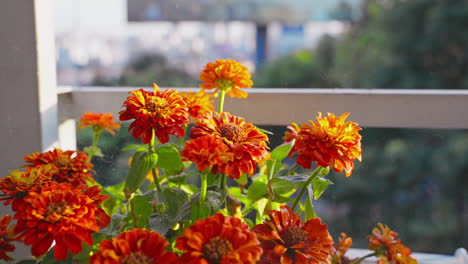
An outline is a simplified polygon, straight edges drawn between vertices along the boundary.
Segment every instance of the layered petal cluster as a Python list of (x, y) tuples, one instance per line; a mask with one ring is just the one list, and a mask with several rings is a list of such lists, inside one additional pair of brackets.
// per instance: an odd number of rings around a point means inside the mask
[(141, 138), (143, 143), (150, 143), (153, 136), (153, 130), (161, 143), (165, 143), (169, 141), (169, 135), (173, 135), (177, 137), (184, 137), (184, 126), (189, 123), (187, 105), (183, 97), (175, 90), (168, 89), (161, 92), (158, 86), (154, 83), (154, 92), (149, 92), (142, 89), (129, 92), (131, 94), (122, 105), (126, 108), (120, 112), (119, 118), (121, 121), (134, 120), (129, 127), (129, 131), (131, 131), (134, 138)]
[(204, 89), (215, 89), (215, 93), (221, 90), (227, 92), (228, 96), (236, 98), (247, 98), (248, 93), (239, 88), (249, 88), (253, 85), (253, 81), (251, 80), (251, 76), (248, 72), (248, 68), (236, 61), (231, 59), (224, 60), (220, 59), (218, 60), (207, 64), (204, 69), (200, 74), (200, 79), (203, 83), (199, 86)]
[(189, 160), (197, 164), (198, 171), (203, 171), (210, 168), (214, 165), (217, 166), (221, 166), (225, 163), (232, 161), (234, 158), (234, 154), (229, 152), (229, 147), (225, 144), (221, 138), (207, 136), (203, 136), (198, 138), (187, 141), (185, 145), (184, 149), (180, 154), (187, 160)]
[(378, 264), (415, 264), (418, 262), (413, 258), (411, 256), (411, 250), (403, 245), (400, 239), (396, 239), (398, 234), (390, 229), (388, 226), (379, 223), (377, 228), (376, 226), (372, 231), (372, 233), (369, 237), (369, 249), (377, 252), (377, 257), (379, 257)]
[(92, 246), (93, 242), (91, 235), (92, 233), (97, 232), (108, 224), (110, 219), (102, 210), (99, 206), (105, 197), (95, 194), (101, 190), (96, 186), (88, 189), (86, 185), (74, 186), (68, 183), (59, 183), (53, 182), (49, 185), (42, 188), (40, 192), (30, 192), (27, 196), (23, 198), (21, 203), (13, 204), (12, 210), (16, 212), (14, 217), (17, 221), (15, 232), (23, 241), (27, 245), (31, 245), (31, 252), (33, 256), (40, 256), (46, 253), (55, 241), (54, 253), (57, 260), (62, 260), (66, 258), (69, 251), (74, 254), (81, 252), (82, 248), (82, 241)]
[[(200, 168), (206, 168), (207, 163), (194, 157), (200, 153), (207, 156), (207, 152), (214, 153), (212, 160), (217, 161), (212, 164), (211, 172), (216, 173), (221, 173), (227, 175), (233, 179), (237, 179), (244, 173), (251, 175), (255, 172), (258, 162), (262, 160), (268, 153), (268, 137), (257, 129), (252, 123), (246, 123), (243, 118), (232, 115), (226, 112), (220, 113), (210, 113), (203, 117), (198, 118), (190, 136), (193, 140), (197, 140), (200, 142), (187, 142), (188, 148), (186, 146), (184, 157), (197, 163)], [(208, 137), (213, 139), (206, 138), (201, 141), (200, 137)]]
[(331, 264), (350, 264), (354, 261), (357, 259), (351, 259), (345, 256), (346, 253), (352, 245), (352, 239), (345, 234), (346, 233), (341, 233), (338, 243), (335, 244), (331, 258)]
[(55, 149), (44, 153), (38, 153), (40, 152), (33, 153), (24, 157), (24, 161), (27, 162), (26, 167), (28, 170), (33, 168), (51, 164), (58, 172), (52, 177), (52, 180), (58, 182), (66, 182), (75, 185), (83, 184), (87, 182), (94, 183), (94, 178), (91, 173), (93, 166), (93, 164), (89, 162), (88, 156), (83, 152), (78, 152), (70, 150), (66, 151), (56, 148)]
[(162, 263), (175, 264), (179, 257), (174, 253), (165, 251), (169, 245), (168, 241), (157, 233), (146, 229), (133, 229), (129, 231), (121, 233), (116, 237), (104, 240), (100, 243), (98, 251), (90, 257), (90, 264), (118, 264), (122, 263), (133, 264), (153, 264)]
[(4, 205), (8, 205), (15, 201), (19, 201), (23, 198), (28, 195), (29, 192), (38, 191), (44, 186), (47, 186), (51, 181), (53, 176), (57, 174), (59, 170), (54, 165), (49, 164), (47, 165), (41, 166), (29, 169), (25, 172), (17, 170), (13, 171), (8, 175), (4, 178), (0, 179), (0, 190), (3, 194), (0, 194), (0, 201), (4, 201)]
[(304, 223), (297, 214), (294, 214), (288, 206), (282, 206), (279, 211), (269, 211), (270, 220), (256, 226), (252, 229), (257, 235), (261, 243), (264, 252), (259, 263), (268, 264), (266, 263), (277, 264), (317, 264), (326, 263), (329, 259), (332, 253), (333, 247), (333, 241), (328, 231), (326, 224), (322, 224), (320, 218), (313, 218)]
[(1, 218), (0, 219), (0, 260), (3, 260), (8, 261), (12, 259), (8, 252), (14, 252), (15, 248), (15, 246), (11, 243), (16, 240), (14, 232), (14, 225), (11, 224), (12, 217), (10, 215), (6, 215)]
[(184, 252), (181, 258), (182, 263), (193, 264), (250, 264), (257, 263), (262, 253), (260, 244), (255, 234), (249, 230), (249, 227), (238, 218), (227, 216), (218, 213), (214, 215), (200, 220), (184, 231), (183, 235), (176, 240), (176, 247), (180, 250)]
[(120, 124), (115, 122), (114, 123), (114, 118), (112, 114), (110, 113), (95, 113), (88, 111), (86, 111), (84, 115), (81, 118), (79, 122), (80, 123), (78, 127), (76, 128), (79, 130), (87, 127), (91, 127), (95, 130), (105, 130), (109, 132), (110, 134), (115, 136), (116, 134), (115, 132), (119, 130), (120, 128)]
[(187, 92), (181, 92), (180, 94), (185, 100), (187, 104), (188, 110), (189, 115), (195, 120), (197, 117), (206, 115), (208, 113), (214, 110), (213, 102), (211, 94), (205, 93), (207, 92), (202, 89), (195, 93), (191, 91)]
[(296, 140), (289, 156), (296, 154), (298, 155), (297, 163), (307, 169), (311, 169), (311, 162), (316, 162), (319, 166), (326, 167), (330, 167), (339, 172), (345, 171), (347, 178), (353, 173), (355, 159), (361, 161), (361, 136), (358, 132), (362, 129), (357, 125), (359, 124), (346, 120), (350, 113), (345, 113), (339, 117), (331, 113), (324, 117), (321, 112), (315, 121), (310, 120), (310, 124), (304, 123), (299, 127), (296, 123), (292, 123), (288, 128), (291, 129), (285, 135), (283, 139), (288, 142), (294, 139)]

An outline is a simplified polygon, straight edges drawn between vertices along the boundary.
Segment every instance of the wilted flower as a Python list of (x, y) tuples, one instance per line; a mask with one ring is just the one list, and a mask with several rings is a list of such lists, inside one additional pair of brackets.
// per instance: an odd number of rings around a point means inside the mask
[(226, 92), (228, 96), (238, 98), (247, 98), (248, 94), (239, 88), (250, 88), (253, 84), (251, 76), (248, 72), (248, 68), (239, 63), (231, 59), (226, 60), (220, 59), (218, 60), (207, 64), (204, 69), (200, 74), (200, 79), (203, 83), (199, 86), (204, 89), (211, 89), (216, 88), (215, 93), (221, 90)]
[(377, 252), (377, 257), (379, 257), (378, 264), (416, 264), (417, 261), (411, 257), (411, 250), (407, 248), (402, 244), (400, 239), (396, 239), (398, 234), (390, 229), (388, 226), (379, 223), (377, 228), (376, 226), (372, 231), (372, 233), (369, 237), (369, 249)]
[(120, 124), (113, 121), (113, 117), (111, 113), (95, 113), (88, 111), (87, 110), (83, 116), (82, 116), (80, 120), (80, 125), (76, 128), (79, 130), (87, 127), (91, 127), (95, 130), (101, 130), (103, 129), (109, 132), (110, 134), (115, 135), (115, 131), (119, 130), (120, 128)]
[[(200, 117), (193, 128), (190, 136), (193, 139), (206, 136), (221, 139), (224, 145), (228, 147), (228, 153), (233, 153), (233, 158), (220, 163), (213, 164), (212, 173), (222, 173), (227, 175), (231, 178), (236, 179), (240, 177), (243, 172), (251, 176), (256, 169), (257, 163), (263, 159), (268, 153), (267, 148), (268, 137), (257, 129), (252, 123), (246, 123), (244, 119), (230, 114), (226, 112), (219, 113), (210, 113), (204, 117)], [(214, 144), (209, 144), (207, 151), (216, 152), (218, 157), (224, 156), (225, 151), (225, 147), (213, 148)]]
[(55, 149), (44, 153), (38, 153), (40, 152), (33, 153), (24, 157), (24, 161), (27, 162), (26, 166), (27, 170), (36, 167), (50, 164), (59, 171), (52, 177), (52, 181), (70, 183), (76, 185), (82, 184), (87, 182), (94, 183), (94, 178), (90, 171), (92, 172), (93, 164), (89, 162), (88, 156), (83, 152), (78, 152), (70, 150), (66, 151), (56, 148)]
[(326, 167), (330, 166), (337, 172), (345, 171), (347, 178), (352, 174), (354, 167), (354, 159), (361, 161), (361, 136), (359, 132), (361, 129), (358, 124), (350, 121), (345, 121), (350, 113), (344, 113), (340, 118), (330, 113), (324, 118), (320, 112), (317, 121), (310, 121), (311, 124), (304, 123), (299, 127), (295, 122), (288, 127), (291, 131), (286, 133), (283, 139), (288, 142), (295, 139), (295, 143), (289, 155), (298, 154), (297, 163), (307, 169), (311, 169), (311, 162), (317, 162), (318, 166)]
[(258, 261), (262, 252), (259, 241), (257, 239), (255, 233), (249, 230), (249, 227), (239, 219), (218, 213), (213, 216), (199, 220), (193, 225), (184, 231), (183, 235), (176, 240), (176, 247), (184, 252), (181, 259), (183, 263), (203, 264), (252, 264)]
[(136, 228), (126, 232), (121, 233), (116, 237), (104, 240), (100, 243), (98, 251), (90, 257), (90, 264), (106, 264), (117, 263), (140, 264), (174, 263), (178, 258), (176, 254), (172, 252), (167, 252), (166, 250), (169, 245), (168, 241), (157, 233), (149, 230)]
[(16, 240), (16, 238), (13, 231), (15, 226), (11, 224), (12, 217), (10, 215), (6, 215), (1, 218), (0, 219), (0, 260), (3, 260), (8, 261), (12, 259), (8, 252), (12, 252), (15, 250), (15, 246), (11, 243)]
[(142, 89), (129, 92), (131, 94), (123, 104), (127, 109), (120, 111), (120, 115), (119, 120), (124, 121), (134, 119), (129, 128), (132, 132), (133, 137), (137, 139), (141, 138), (143, 143), (150, 143), (153, 136), (153, 129), (158, 139), (161, 143), (165, 143), (169, 141), (169, 135), (173, 135), (177, 137), (184, 137), (184, 126), (189, 124), (187, 104), (181, 95), (175, 90), (168, 89), (161, 92), (158, 86), (154, 83), (154, 92), (148, 92)]
[(257, 235), (261, 243), (264, 252), (261, 259), (260, 263), (285, 264), (295, 263), (298, 264), (317, 264), (326, 263), (332, 253), (333, 247), (333, 241), (328, 231), (326, 224), (322, 224), (320, 218), (313, 218), (303, 223), (298, 215), (293, 213), (288, 206), (282, 206), (279, 211), (269, 211), (270, 220), (256, 226), (252, 229)]
[(12, 208), (16, 213), (13, 217), (18, 221), (14, 231), (23, 240), (26, 245), (32, 245), (31, 249), (32, 255), (37, 257), (46, 253), (55, 240), (54, 254), (56, 260), (62, 260), (66, 258), (69, 251), (74, 254), (81, 252), (82, 248), (82, 241), (90, 245), (94, 244), (90, 234), (98, 231), (109, 223), (109, 218), (98, 206), (105, 197), (96, 195), (97, 186), (90, 190), (86, 189), (86, 185), (77, 186), (73, 186), (67, 183), (57, 183), (53, 182), (49, 186), (42, 188), (40, 192), (31, 192), (23, 199), (21, 203), (14, 204)]

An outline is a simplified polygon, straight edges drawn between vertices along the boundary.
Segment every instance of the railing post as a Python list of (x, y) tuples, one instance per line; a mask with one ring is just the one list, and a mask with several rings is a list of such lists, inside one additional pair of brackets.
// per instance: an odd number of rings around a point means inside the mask
[[(55, 55), (52, 16), (52, 0), (1, 0), (0, 5), (0, 140), (0, 177), (6, 176), (9, 170), (16, 169), (23, 164), (22, 157), (33, 152), (40, 152), (51, 148), (57, 144), (58, 138), (57, 105), (55, 59)], [(31, 254), (24, 248), (18, 248), (13, 255), (18, 258), (25, 258)], [(7, 208), (0, 206), (0, 215), (7, 214)]]

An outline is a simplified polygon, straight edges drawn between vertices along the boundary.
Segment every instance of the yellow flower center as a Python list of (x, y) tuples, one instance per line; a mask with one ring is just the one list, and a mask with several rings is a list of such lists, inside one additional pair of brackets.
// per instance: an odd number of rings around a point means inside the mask
[(230, 91), (233, 87), (233, 81), (226, 79), (218, 79), (220, 80), (216, 80), (215, 83), (216, 87), (221, 90), (226, 92)]
[(65, 156), (60, 156), (56, 158), (53, 163), (60, 169), (69, 167), (70, 163), (70, 161), (69, 157)]
[(307, 232), (297, 226), (295, 226), (284, 230), (281, 234), (281, 238), (284, 240), (286, 247), (291, 247), (295, 245), (299, 244), (303, 242), (305, 243), (307, 240)]
[(168, 103), (166, 99), (158, 97), (152, 96), (145, 98), (145, 104), (146, 108), (149, 112), (156, 113), (160, 113), (162, 109), (166, 108), (168, 105)]
[(47, 206), (46, 211), (46, 213), (44, 217), (48, 222), (52, 222), (52, 223), (60, 221), (61, 218), (69, 213), (70, 208), (66, 202), (60, 202), (56, 203), (51, 203)]
[(148, 264), (153, 263), (153, 258), (150, 257), (141, 252), (133, 252), (124, 257), (121, 263), (124, 264)]
[(203, 247), (202, 252), (203, 250), (203, 257), (208, 260), (209, 264), (216, 264), (220, 263), (221, 259), (233, 249), (232, 243), (226, 239), (219, 236), (218, 236), (211, 238)]
[(219, 127), (219, 129), (221, 136), (235, 143), (239, 143), (244, 141), (246, 137), (244, 130), (240, 127), (236, 125), (232, 124), (224, 124)]

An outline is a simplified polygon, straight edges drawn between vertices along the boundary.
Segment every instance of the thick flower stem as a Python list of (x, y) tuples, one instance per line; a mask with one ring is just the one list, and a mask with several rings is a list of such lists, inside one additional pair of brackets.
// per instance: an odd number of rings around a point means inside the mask
[(223, 112), (224, 101), (226, 93), (226, 91), (222, 89), (220, 89), (219, 103), (218, 107), (218, 111), (219, 113)]
[(220, 189), (224, 192), (228, 191), (227, 190), (227, 178), (226, 178), (227, 176), (223, 174), (221, 174), (220, 185)]
[(319, 166), (312, 172), (307, 181), (302, 188), (291, 208), (293, 212), (298, 203), (301, 199), (307, 188), (311, 183), (314, 178), (318, 175), (319, 175), (323, 167)]
[[(96, 148), (99, 140), (99, 138), (102, 132), (102, 129), (100, 128), (93, 128), (93, 138), (92, 147), (93, 149)], [(88, 154), (88, 159), (90, 162), (93, 156), (94, 156), (94, 152), (92, 152)]]
[(364, 260), (364, 259), (378, 255), (377, 254), (377, 252), (372, 252), (374, 253), (371, 253), (360, 258), (352, 262), (351, 264), (358, 264)]
[(207, 190), (207, 173), (201, 173), (201, 182), (200, 199), (201, 201), (205, 201), (206, 200)]
[[(159, 181), (159, 175), (156, 168), (152, 168), (152, 172), (153, 180), (158, 191), (161, 191), (161, 187)], [(155, 132), (153, 127), (152, 132), (152, 138), (148, 146), (148, 152), (149, 154), (153, 154), (154, 153), (155, 137)]]

